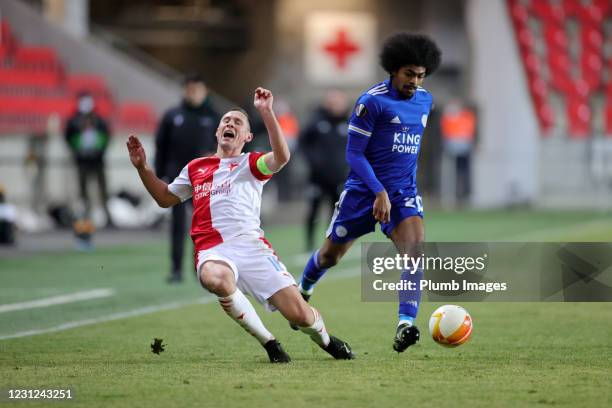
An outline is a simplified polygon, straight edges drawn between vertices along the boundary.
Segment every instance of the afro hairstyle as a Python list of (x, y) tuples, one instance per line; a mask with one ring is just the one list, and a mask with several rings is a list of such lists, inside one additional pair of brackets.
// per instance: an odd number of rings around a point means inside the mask
[(426, 68), (426, 75), (429, 75), (437, 69), (441, 60), (441, 52), (436, 43), (426, 36), (402, 32), (389, 36), (384, 43), (380, 56), (380, 63), (384, 70), (391, 74), (402, 67), (409, 65), (414, 65)]

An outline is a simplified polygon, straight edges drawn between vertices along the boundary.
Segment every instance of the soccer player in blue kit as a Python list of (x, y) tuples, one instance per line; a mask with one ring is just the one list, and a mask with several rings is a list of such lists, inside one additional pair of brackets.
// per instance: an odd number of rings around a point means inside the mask
[[(304, 270), (300, 284), (300, 291), (307, 301), (312, 294), (314, 286), (330, 267), (335, 266), (357, 238), (374, 230), (377, 222), (381, 224), (381, 229), (392, 241), (400, 254), (417, 257), (421, 254), (424, 240), (423, 209), (416, 183), (417, 161), (423, 134), (432, 105), (432, 95), (421, 86), (425, 77), (433, 73), (440, 64), (441, 52), (436, 44), (425, 36), (398, 32), (385, 41), (380, 57), (381, 66), (391, 75), (389, 79), (372, 87), (358, 98), (349, 123), (346, 157), (351, 170), (339, 199), (322, 247), (311, 256)], [(399, 320), (393, 346), (394, 351), (402, 352), (419, 340), (419, 330), (414, 324), (420, 301), (420, 291), (399, 291)], [(422, 268), (402, 271), (402, 280), (418, 282), (423, 274)]]

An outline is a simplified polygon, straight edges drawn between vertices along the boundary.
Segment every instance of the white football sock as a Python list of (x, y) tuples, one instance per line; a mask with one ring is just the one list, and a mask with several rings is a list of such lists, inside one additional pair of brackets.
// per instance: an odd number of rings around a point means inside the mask
[(241, 291), (237, 288), (235, 292), (230, 296), (218, 298), (220, 304), (224, 310), (230, 317), (244, 328), (247, 332), (255, 337), (262, 345), (275, 338), (265, 327), (250, 302)]
[(324, 347), (329, 346), (330, 338), (328, 334), (323, 320), (320, 314), (316, 309), (311, 307), (311, 309), (313, 312), (315, 319), (314, 323), (310, 326), (306, 327), (299, 327), (300, 330), (310, 336), (311, 339), (318, 344)]

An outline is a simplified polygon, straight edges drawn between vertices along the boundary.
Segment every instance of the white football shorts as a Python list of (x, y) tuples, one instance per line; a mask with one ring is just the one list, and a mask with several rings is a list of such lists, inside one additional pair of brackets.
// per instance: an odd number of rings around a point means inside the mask
[(197, 276), (199, 282), (202, 265), (207, 261), (221, 261), (227, 263), (233, 271), (236, 279), (237, 287), (244, 293), (251, 295), (269, 311), (277, 310), (268, 303), (268, 299), (281, 289), (297, 284), (295, 280), (277, 256), (269, 243), (265, 238), (247, 237), (237, 237), (209, 249), (197, 251), (196, 265)]

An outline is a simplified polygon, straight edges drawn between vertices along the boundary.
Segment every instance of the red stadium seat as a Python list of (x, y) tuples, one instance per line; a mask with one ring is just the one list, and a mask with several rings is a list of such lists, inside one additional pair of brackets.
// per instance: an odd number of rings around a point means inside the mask
[(586, 138), (590, 137), (591, 127), (590, 123), (591, 119), (591, 110), (586, 99), (578, 99), (572, 98), (567, 100), (566, 108), (567, 112), (568, 124), (570, 137), (580, 139)]
[(542, 131), (545, 136), (553, 129), (555, 122), (555, 116), (554, 112), (552, 108), (549, 104), (545, 103), (537, 104), (535, 106), (536, 115), (539, 121), (540, 127)]
[[(612, 37), (605, 35), (612, 16), (612, 0), (507, 0), (508, 12), (514, 27), (517, 41), (527, 76), (527, 84), (541, 128), (544, 133), (556, 126), (554, 118), (558, 115), (567, 117), (568, 134), (573, 138), (588, 138), (592, 131), (592, 113), (590, 103), (594, 103), (593, 109), (605, 109), (604, 119), (606, 133), (612, 138), (612, 55), (608, 51), (612, 44), (603, 42), (612, 41)], [(574, 18), (578, 29), (579, 41), (578, 48), (570, 55), (570, 41), (567, 30), (571, 23)], [(557, 95), (565, 102), (565, 112), (556, 112), (549, 103), (550, 90), (557, 91)], [(606, 104), (597, 104), (601, 99), (591, 97), (601, 90), (605, 90)], [(544, 51), (536, 46), (540, 41), (544, 42)], [(539, 24), (540, 29), (531, 30)]]
[(4, 65), (4, 60), (10, 55), (10, 51), (9, 47), (2, 44), (0, 44), (0, 65)]
[(7, 45), (9, 45), (16, 40), (11, 30), (9, 22), (5, 20), (1, 20), (0, 23), (0, 44)]
[(41, 72), (9, 68), (0, 68), (0, 86), (27, 86), (34, 87), (57, 88), (61, 83), (63, 78), (60, 71), (39, 71)]
[(18, 47), (14, 53), (12, 61), (13, 66), (17, 68), (41, 70), (60, 70), (62, 67), (58, 57), (56, 53), (53, 49), (45, 47)]
[(547, 101), (548, 97), (548, 88), (546, 82), (540, 77), (530, 76), (528, 80), (528, 84), (530, 92), (535, 103), (538, 105)]
[(604, 15), (604, 8), (597, 5), (598, 4), (591, 3), (587, 5), (583, 4), (578, 10), (577, 16), (581, 24), (590, 26), (595, 27), (600, 27), (603, 25)]
[(605, 18), (608, 16), (612, 16), (612, 3), (608, 0), (592, 0), (592, 7), (600, 8), (599, 9), (603, 17)]
[(517, 33), (517, 37), (519, 45), (521, 52), (525, 52), (529, 53), (533, 52), (535, 45), (535, 40), (530, 30), (526, 27), (519, 29)]
[(118, 121), (117, 125), (119, 129), (130, 131), (138, 131), (142, 132), (153, 133), (155, 129), (157, 120), (156, 115), (150, 104), (143, 102), (127, 102), (120, 105), (118, 111)]
[(517, 28), (519, 27), (525, 27), (527, 24), (529, 15), (527, 7), (518, 0), (508, 0), (510, 15), (512, 19), (514, 24)]
[(584, 48), (580, 59), (582, 79), (588, 84), (589, 92), (593, 92), (601, 87), (603, 63), (601, 54), (589, 51)]
[(94, 74), (73, 74), (68, 76), (67, 81), (67, 85), (70, 92), (76, 95), (78, 92), (86, 91), (94, 95), (108, 95), (110, 92), (107, 84), (105, 80), (102, 76)]
[(556, 50), (563, 51), (568, 49), (568, 45), (569, 43), (565, 29), (563, 26), (555, 24), (545, 24), (543, 28), (544, 36), (547, 48), (553, 48)]
[(564, 12), (567, 17), (574, 17), (578, 15), (579, 11), (579, 10), (582, 6), (580, 2), (580, 0), (563, 0), (563, 8)]
[(47, 98), (28, 97), (14, 98), (0, 97), (0, 110), (3, 112), (20, 112), (25, 113), (30, 112), (38, 114), (50, 114), (54, 113), (58, 114), (62, 117), (65, 117), (69, 115), (74, 111), (75, 105), (74, 101), (68, 98), (57, 98), (53, 97)]
[(581, 41), (581, 48), (591, 50), (594, 52), (603, 53), (603, 40), (602, 27), (583, 26), (580, 31)]
[(8, 21), (2, 20), (0, 23), (0, 60), (3, 66), (5, 58), (7, 58), (12, 55), (18, 44), (17, 40), (12, 33)]
[(532, 12), (540, 19), (546, 24), (553, 24), (560, 25), (564, 24), (565, 20), (565, 8), (560, 4), (543, 0), (537, 0), (532, 2), (531, 7)]
[(35, 97), (13, 98), (0, 97), (0, 132), (15, 132), (28, 133), (45, 130), (48, 118), (52, 115), (58, 115), (62, 120), (66, 120), (69, 115), (74, 111), (74, 102), (67, 98), (43, 98)]
[(568, 79), (566, 89), (566, 98), (576, 100), (587, 101), (590, 92), (590, 88), (588, 83), (582, 78), (572, 80)]
[(539, 77), (542, 73), (542, 64), (539, 57), (534, 53), (529, 53), (523, 56), (523, 60), (527, 71), (529, 76), (537, 76)]
[(571, 81), (571, 73), (570, 69), (571, 65), (571, 61), (567, 53), (551, 49), (547, 55), (547, 61), (549, 69), (550, 79), (551, 85), (556, 89), (562, 92), (566, 92), (568, 81)]
[[(108, 119), (115, 117), (115, 104), (110, 89), (102, 76), (88, 73), (72, 75), (66, 80), (59, 56), (53, 48), (35, 46), (19, 47), (15, 38), (12, 34), (9, 23), (5, 20), (0, 20), (0, 133), (15, 132), (27, 133), (45, 129), (49, 115), (58, 114), (64, 121), (76, 110), (76, 94), (82, 91), (90, 92), (95, 100), (95, 109), (97, 113)], [(139, 123), (142, 128), (152, 129), (156, 124), (153, 110), (146, 104), (145, 108), (140, 110), (140, 114), (130, 113), (130, 106), (124, 116), (133, 123)]]

